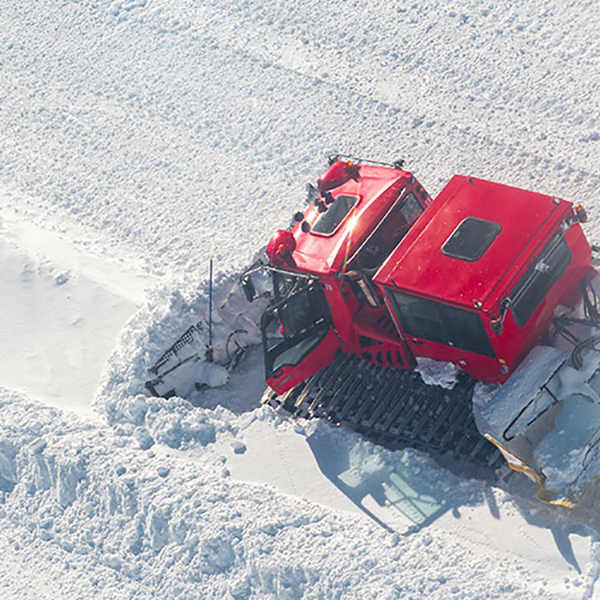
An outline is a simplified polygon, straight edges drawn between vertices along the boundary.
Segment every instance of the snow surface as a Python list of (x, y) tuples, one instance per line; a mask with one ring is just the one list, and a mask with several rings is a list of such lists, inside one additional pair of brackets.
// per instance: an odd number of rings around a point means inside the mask
[(391, 453), (324, 423), (291, 424), (258, 404), (263, 382), (259, 352), (251, 353), (227, 386), (167, 401), (143, 395), (148, 368), (185, 329), (206, 314), (208, 258), (216, 260), (220, 292), (302, 203), (305, 181), (317, 178), (327, 152), (347, 151), (383, 161), (403, 157), (434, 196), (454, 173), (471, 174), (585, 203), (589, 215), (588, 234), (597, 238), (599, 216), (600, 80), (600, 7), (597, 2), (489, 2), (482, 0), (340, 3), (255, 1), (84, 0), (62, 2), (4, 2), (0, 14), (0, 294), (0, 593), (3, 598), (588, 598), (600, 597), (600, 526), (593, 492), (575, 512), (553, 509), (528, 500), (531, 490), (520, 479), (503, 489), (478, 480), (457, 477), (414, 450)]

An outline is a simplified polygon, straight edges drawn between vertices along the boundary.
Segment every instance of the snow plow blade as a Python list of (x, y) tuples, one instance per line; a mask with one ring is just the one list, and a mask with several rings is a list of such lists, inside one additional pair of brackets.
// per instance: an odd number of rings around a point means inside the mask
[(600, 476), (600, 362), (600, 354), (594, 350), (600, 339), (593, 337), (582, 345), (583, 351), (576, 355), (556, 348), (540, 346), (533, 349), (506, 384), (495, 395), (483, 386), (478, 386), (473, 399), (475, 419), (481, 433), (498, 448), (511, 468), (525, 474), (540, 486), (536, 495), (539, 500), (551, 504), (573, 508), (577, 506)]

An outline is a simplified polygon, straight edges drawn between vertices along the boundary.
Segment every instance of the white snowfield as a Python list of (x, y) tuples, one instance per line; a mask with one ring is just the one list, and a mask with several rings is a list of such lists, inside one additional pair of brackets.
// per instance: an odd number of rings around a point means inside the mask
[(148, 397), (143, 385), (155, 360), (186, 328), (207, 316), (208, 259), (216, 260), (215, 290), (222, 294), (238, 272), (303, 203), (304, 183), (319, 176), (326, 155), (337, 150), (379, 160), (403, 159), (434, 196), (454, 173), (471, 174), (585, 203), (590, 218), (586, 233), (599, 243), (600, 131), (600, 5), (592, 0), (567, 4), (557, 1), (494, 2), (483, 0), (337, 3), (256, 1), (83, 0), (3, 2), (0, 15), (0, 597), (10, 599), (69, 598), (217, 598), (600, 599), (600, 492), (592, 492), (577, 511), (552, 508), (532, 500), (530, 483), (515, 477), (505, 489), (477, 479), (460, 478), (417, 451), (390, 452), (324, 423), (291, 423), (258, 404), (264, 386), (260, 350), (252, 350), (225, 386), (167, 400)]

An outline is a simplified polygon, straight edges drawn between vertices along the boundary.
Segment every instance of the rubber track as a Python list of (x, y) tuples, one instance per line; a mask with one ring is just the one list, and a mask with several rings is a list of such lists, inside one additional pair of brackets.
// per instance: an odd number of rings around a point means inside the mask
[(452, 390), (425, 384), (417, 372), (386, 368), (365, 362), (356, 356), (341, 353), (331, 365), (279, 397), (270, 387), (265, 391), (262, 402), (297, 417), (310, 418), (324, 418), (333, 424), (344, 426), (361, 434), (371, 441), (393, 450), (410, 447), (427, 452), (446, 467), (453, 461), (455, 466), (477, 467), (481, 476), (491, 476), (504, 463), (498, 450), (478, 433), (470, 404), (475, 380), (462, 376)]

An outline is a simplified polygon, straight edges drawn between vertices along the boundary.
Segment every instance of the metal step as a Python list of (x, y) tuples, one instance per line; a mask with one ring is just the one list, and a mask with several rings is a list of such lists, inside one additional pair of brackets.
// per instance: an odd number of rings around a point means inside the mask
[(340, 353), (332, 364), (307, 380), (281, 396), (270, 390), (265, 391), (262, 402), (301, 418), (323, 418), (332, 423), (354, 430), (373, 442), (393, 450), (410, 447), (428, 452), (432, 457), (447, 466), (449, 459), (460, 465), (476, 466), (480, 472), (493, 476), (495, 471), (504, 462), (498, 450), (480, 435), (475, 424), (471, 407), (471, 398), (475, 382), (466, 376), (460, 378), (452, 390), (425, 384), (417, 373), (411, 371), (391, 369), (365, 362), (356, 356)]

